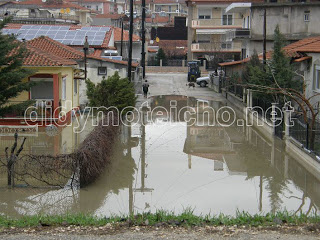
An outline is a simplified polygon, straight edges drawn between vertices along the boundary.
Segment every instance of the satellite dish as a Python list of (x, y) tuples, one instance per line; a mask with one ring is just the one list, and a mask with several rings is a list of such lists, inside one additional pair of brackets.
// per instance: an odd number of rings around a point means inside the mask
[(48, 0), (42, 0), (43, 4), (44, 3)]

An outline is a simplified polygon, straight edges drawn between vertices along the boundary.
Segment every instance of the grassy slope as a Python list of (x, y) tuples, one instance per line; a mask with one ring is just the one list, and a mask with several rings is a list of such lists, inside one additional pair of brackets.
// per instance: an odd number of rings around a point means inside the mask
[(134, 215), (136, 216), (122, 217), (101, 218), (90, 215), (80, 214), (74, 214), (58, 216), (42, 216), (44, 215), (27, 216), (17, 219), (11, 219), (4, 216), (0, 216), (0, 227), (31, 227), (38, 226), (39, 224), (51, 226), (68, 225), (93, 226), (102, 226), (108, 223), (112, 223), (128, 221), (133, 225), (154, 225), (158, 223), (165, 223), (174, 225), (191, 226), (195, 226), (212, 225), (216, 226), (221, 225), (234, 225), (265, 226), (275, 225), (285, 223), (295, 225), (307, 223), (320, 223), (320, 216), (307, 216), (303, 214), (296, 215), (288, 212), (280, 212), (275, 214), (257, 215), (253, 215), (243, 212), (238, 212), (236, 217), (232, 217), (224, 215), (214, 216), (195, 216), (191, 210), (188, 210), (179, 215), (176, 215), (170, 212), (160, 211), (154, 214), (149, 213)]

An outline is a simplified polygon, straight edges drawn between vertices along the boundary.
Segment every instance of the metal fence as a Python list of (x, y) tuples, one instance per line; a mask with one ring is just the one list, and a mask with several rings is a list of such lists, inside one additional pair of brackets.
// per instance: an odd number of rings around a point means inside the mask
[(183, 65), (183, 61), (185, 60), (179, 59), (172, 59), (170, 60), (165, 60), (167, 61), (163, 62), (163, 66), (173, 66), (182, 67)]
[(243, 88), (244, 90), (243, 86), (239, 85), (240, 84), (235, 83), (230, 79), (232, 78), (226, 77), (220, 77), (220, 81), (219, 82), (220, 85), (219, 89), (224, 88), (227, 90), (225, 91), (232, 93), (238, 97), (242, 99), (243, 97)]
[(290, 136), (294, 138), (296, 140), (303, 145), (303, 147), (309, 150), (312, 150), (316, 155), (320, 156), (320, 122), (318, 121), (317, 120), (314, 127), (311, 131), (311, 128), (309, 124), (310, 121), (311, 123), (311, 119), (308, 119), (308, 123), (307, 121), (306, 123), (302, 115), (298, 115), (300, 116), (296, 116), (292, 117), (293, 125), (294, 126), (290, 126)]

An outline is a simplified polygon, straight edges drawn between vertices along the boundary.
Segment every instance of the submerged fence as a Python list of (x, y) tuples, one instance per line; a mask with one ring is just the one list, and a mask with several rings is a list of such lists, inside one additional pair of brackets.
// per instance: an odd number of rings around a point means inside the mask
[[(312, 130), (308, 122), (306, 123), (302, 115), (298, 116), (294, 116), (292, 119), (294, 125), (290, 127), (290, 136), (294, 138), (297, 141), (302, 144), (303, 147), (309, 150), (313, 149), (312, 150), (316, 155), (320, 156), (320, 122), (318, 121), (317, 120)], [(311, 122), (311, 119), (308, 119), (309, 122)]]

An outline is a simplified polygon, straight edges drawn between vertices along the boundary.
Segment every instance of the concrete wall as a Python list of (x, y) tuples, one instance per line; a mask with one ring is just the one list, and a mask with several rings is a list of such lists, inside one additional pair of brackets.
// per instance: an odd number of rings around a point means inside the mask
[[(301, 39), (308, 36), (313, 35), (320, 35), (320, 29), (318, 25), (320, 21), (320, 3), (291, 3), (289, 4), (267, 4), (267, 38), (272, 39), (275, 27), (279, 25), (281, 32), (287, 36), (287, 39)], [(251, 9), (251, 37), (254, 39), (262, 39), (263, 33), (262, 34), (263, 24), (263, 8), (253, 5)], [(305, 23), (304, 18), (305, 11), (310, 11), (310, 21)]]
[[(92, 82), (96, 84), (100, 82), (102, 80), (103, 76), (107, 78), (107, 77), (111, 76), (117, 71), (119, 74), (121, 78), (123, 78), (127, 77), (127, 66), (108, 62), (104, 62), (96, 60), (90, 59), (88, 59), (87, 76)], [(86, 93), (86, 86), (85, 82), (82, 80), (80, 81), (79, 92), (79, 100), (81, 105), (87, 103), (88, 101)], [(107, 67), (107, 75), (99, 75), (98, 72), (98, 67)], [(83, 65), (81, 69), (84, 69)]]
[[(138, 59), (139, 62), (141, 58), (141, 51), (142, 46), (140, 41), (138, 42), (133, 42), (132, 54), (132, 58), (134, 59)], [(124, 43), (123, 41), (123, 58), (127, 58), (128, 56), (128, 46), (129, 42), (125, 41)], [(119, 54), (120, 54), (121, 48), (121, 42), (115, 42), (115, 47), (116, 47)]]
[[(312, 62), (309, 64), (306, 62), (301, 63), (301, 70), (304, 70), (305, 81), (306, 87), (306, 97), (308, 98), (316, 94), (319, 94), (320, 91), (314, 88), (316, 79), (315, 80), (316, 76), (315, 70), (316, 66), (320, 66), (320, 53), (310, 53), (307, 55), (312, 57)], [(320, 96), (317, 96), (312, 99), (311, 103), (314, 104), (320, 101)]]

